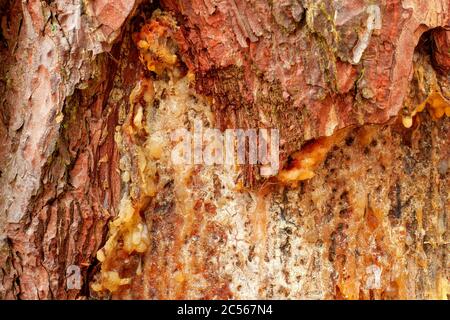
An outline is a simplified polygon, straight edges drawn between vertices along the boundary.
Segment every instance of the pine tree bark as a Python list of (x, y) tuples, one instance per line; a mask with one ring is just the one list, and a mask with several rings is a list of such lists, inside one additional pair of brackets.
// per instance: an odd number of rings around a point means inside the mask
[[(358, 0), (335, 1), (321, 0), (264, 1), (206, 0), (202, 1), (66, 0), (44, 1), (0, 0), (1, 23), (0, 56), (0, 299), (57, 299), (112, 298), (116, 299), (221, 298), (414, 299), (448, 298), (448, 210), (450, 203), (450, 6), (447, 0), (370, 1)], [(280, 159), (283, 167), (279, 175), (266, 180), (253, 165), (230, 169), (205, 166), (176, 167), (168, 160), (173, 146), (168, 133), (182, 126), (193, 127), (195, 119), (201, 119), (206, 126), (220, 128), (279, 128), (281, 136)], [(74, 266), (80, 271), (80, 286), (68, 287), (68, 270)], [(148, 41), (149, 48), (139, 44), (139, 39)]]

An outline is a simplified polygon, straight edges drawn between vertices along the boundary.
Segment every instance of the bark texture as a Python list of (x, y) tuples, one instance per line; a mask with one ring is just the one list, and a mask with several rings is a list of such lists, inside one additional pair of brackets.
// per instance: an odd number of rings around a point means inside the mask
[[(450, 5), (447, 0), (244, 1), (230, 0), (178, 1), (72, 0), (38, 1), (1, 0), (0, 66), (0, 299), (135, 298), (139, 299), (196, 298), (447, 299), (449, 294), (448, 227), (450, 172)], [(230, 128), (280, 128), (282, 170), (278, 176), (263, 180), (257, 167), (237, 166), (177, 165), (171, 162), (171, 152), (176, 146), (170, 134), (178, 128), (192, 129), (199, 120), (205, 127)], [(66, 272), (73, 264), (81, 269), (82, 288), (68, 289)]]
[(99, 53), (110, 50), (113, 42), (121, 32), (121, 28), (134, 6), (134, 1), (119, 1), (112, 4), (107, 1), (86, 2), (76, 1), (2, 1), (2, 19), (1, 90), (1, 165), (0, 225), (1, 231), (1, 297), (8, 298), (44, 299), (49, 298), (75, 298), (79, 292), (67, 292), (65, 284), (66, 268), (71, 265), (81, 265), (84, 276), (103, 239), (104, 230), (121, 188), (116, 179), (116, 148), (112, 139), (117, 116), (115, 110), (106, 106), (112, 81), (110, 74), (116, 67), (113, 59)]
[(183, 57), (189, 67), (199, 74), (196, 88), (202, 93), (216, 97), (216, 111), (226, 107), (219, 122), (225, 127), (232, 126), (246, 127), (279, 126), (283, 132), (283, 136), (290, 138), (289, 145), (285, 146), (287, 154), (299, 149), (304, 141), (331, 134), (338, 129), (356, 124), (381, 123), (398, 114), (403, 107), (415, 108), (404, 104), (411, 78), (414, 52), (422, 33), (437, 27), (431, 34), (432, 41), (439, 41), (441, 49), (433, 51), (438, 65), (449, 57), (445, 52), (444, 38), (448, 38), (448, 30), (437, 28), (449, 26), (449, 1), (389, 1), (381, 3), (366, 1), (266, 1), (166, 1), (161, 2), (183, 18), (178, 37)]

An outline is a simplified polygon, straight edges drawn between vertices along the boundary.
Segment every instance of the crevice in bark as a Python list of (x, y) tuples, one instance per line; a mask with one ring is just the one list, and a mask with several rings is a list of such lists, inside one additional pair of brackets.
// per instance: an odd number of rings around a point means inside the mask
[[(399, 117), (394, 117), (385, 98), (398, 88), (391, 88), (390, 79), (407, 75), (404, 70), (395, 74), (384, 71), (403, 69), (394, 63), (410, 63), (408, 54), (393, 54), (408, 47), (395, 48), (403, 23), (402, 8), (393, 3), (383, 9), (384, 29), (375, 31), (357, 67), (348, 62), (349, 54), (366, 31), (367, 8), (349, 11), (347, 23), (332, 29), (345, 39), (349, 29), (360, 30), (355, 39), (336, 46), (327, 30), (329, 13), (321, 7), (305, 8), (300, 20), (295, 1), (276, 10), (279, 16), (272, 19), (274, 7), (258, 0), (259, 12), (236, 0), (243, 30), (246, 40), (237, 44), (229, 19), (237, 16), (230, 6), (192, 8), (192, 2), (163, 0), (160, 6), (172, 10), (178, 22), (173, 42), (179, 45), (179, 74), (174, 78), (143, 68), (132, 35), (148, 21), (160, 2), (144, 1), (124, 24), (110, 52), (78, 59), (81, 43), (73, 43), (63, 27), (65, 19), (58, 17), (58, 44), (70, 46), (62, 53), (65, 70), (51, 69), (51, 76), (60, 76), (63, 83), (80, 79), (54, 94), (65, 96), (61, 111), (58, 104), (31, 110), (36, 115), (48, 111), (50, 116), (38, 124), (56, 129), (55, 134), (26, 156), (36, 158), (26, 173), (38, 174), (39, 184), (23, 202), (26, 214), (16, 223), (7, 222), (8, 208), (0, 212), (0, 297), (55, 299), (96, 297), (90, 289), (103, 271), (117, 272), (121, 279), (129, 279), (111, 295), (106, 292), (105, 298), (360, 298), (444, 298), (447, 294), (445, 278), (449, 175), (449, 128), (442, 100), (448, 96), (448, 28), (438, 27), (423, 34), (414, 53), (414, 76)], [(178, 125), (191, 124), (196, 115), (210, 127), (227, 128), (279, 127), (283, 133), (282, 162), (314, 164), (299, 176), (308, 178), (281, 186), (276, 179), (259, 180), (252, 166), (230, 170), (196, 166), (188, 173), (157, 157), (155, 126), (183, 119)], [(11, 155), (27, 151), (22, 140), (31, 133), (25, 107), (1, 96), (0, 145), (0, 179), (10, 185), (29, 178), (23, 171), (10, 178), (14, 166), (3, 166)], [(107, 244), (108, 224), (117, 216), (120, 201), (124, 195), (132, 200), (133, 217), (141, 219), (137, 226), (148, 230), (148, 246), (137, 253), (114, 252), (103, 266), (96, 261), (97, 250)], [(15, 52), (22, 24), (20, 1), (0, 1), (0, 11), (9, 13), (0, 35), (0, 62), (7, 61), (6, 52)], [(129, 102), (137, 81), (156, 86), (156, 99), (147, 107), (142, 100)], [(72, 264), (81, 267), (82, 288), (67, 289), (66, 268)], [(8, 64), (0, 73), (0, 93), (9, 91), (13, 79)], [(96, 32), (109, 32), (108, 18), (102, 15), (103, 23), (92, 28)], [(371, 283), (371, 271), (382, 271), (379, 286)], [(23, 193), (19, 187), (0, 199), (1, 203)], [(271, 27), (257, 31), (255, 14)], [(119, 150), (115, 136), (118, 131), (127, 139)], [(39, 157), (55, 144), (44, 164)], [(48, 35), (48, 23), (38, 30), (43, 37)], [(216, 43), (225, 43), (229, 51), (215, 49)], [(427, 109), (413, 113), (426, 98)], [(52, 57), (57, 53), (43, 50), (42, 57)], [(39, 85), (42, 75), (25, 85)], [(316, 18), (310, 33), (301, 33)], [(88, 65), (90, 77), (79, 71)], [(139, 103), (145, 121), (140, 124)], [(333, 66), (317, 63), (329, 59)], [(272, 47), (274, 39), (285, 44)], [(218, 27), (231, 32), (217, 34)], [(308, 2), (313, 7), (326, 1)], [(28, 158), (17, 157), (19, 165)], [(109, 44), (107, 39), (95, 49)], [(40, 105), (47, 106), (46, 100), (39, 100)], [(377, 109), (380, 100), (385, 109)], [(290, 55), (293, 48), (299, 55)]]

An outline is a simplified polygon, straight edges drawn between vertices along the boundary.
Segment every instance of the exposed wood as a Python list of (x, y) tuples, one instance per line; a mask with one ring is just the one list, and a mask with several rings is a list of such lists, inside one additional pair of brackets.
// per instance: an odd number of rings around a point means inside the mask
[[(70, 0), (40, 1), (0, 0), (1, 31), (0, 51), (0, 299), (82, 299), (86, 298), (189, 299), (245, 298), (388, 299), (449, 299), (448, 231), (450, 198), (450, 6), (447, 0), (370, 1), (358, 0), (249, 1), (219, 0), (190, 1)], [(193, 130), (199, 122), (206, 128), (279, 128), (281, 174), (267, 179), (260, 175), (260, 166), (176, 165), (171, 157), (178, 144), (171, 136), (176, 129)], [(81, 286), (68, 287), (68, 272), (73, 267), (80, 268)]]

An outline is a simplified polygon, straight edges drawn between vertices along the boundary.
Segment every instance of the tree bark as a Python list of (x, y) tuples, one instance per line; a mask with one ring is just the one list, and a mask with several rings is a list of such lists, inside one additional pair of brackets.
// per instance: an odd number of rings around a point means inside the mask
[[(1, 24), (0, 51), (0, 271), (0, 299), (84, 299), (88, 298), (145, 299), (289, 298), (294, 299), (448, 299), (448, 210), (450, 201), (450, 6), (447, 0), (423, 1), (306, 0), (270, 1), (205, 0), (201, 1), (68, 0), (42, 1), (0, 0)], [(259, 166), (246, 165), (224, 166), (200, 164), (176, 165), (170, 157), (177, 144), (170, 135), (181, 127), (191, 131), (198, 122), (205, 128), (240, 129), (276, 128), (280, 130), (280, 173), (270, 178), (262, 177)]]

